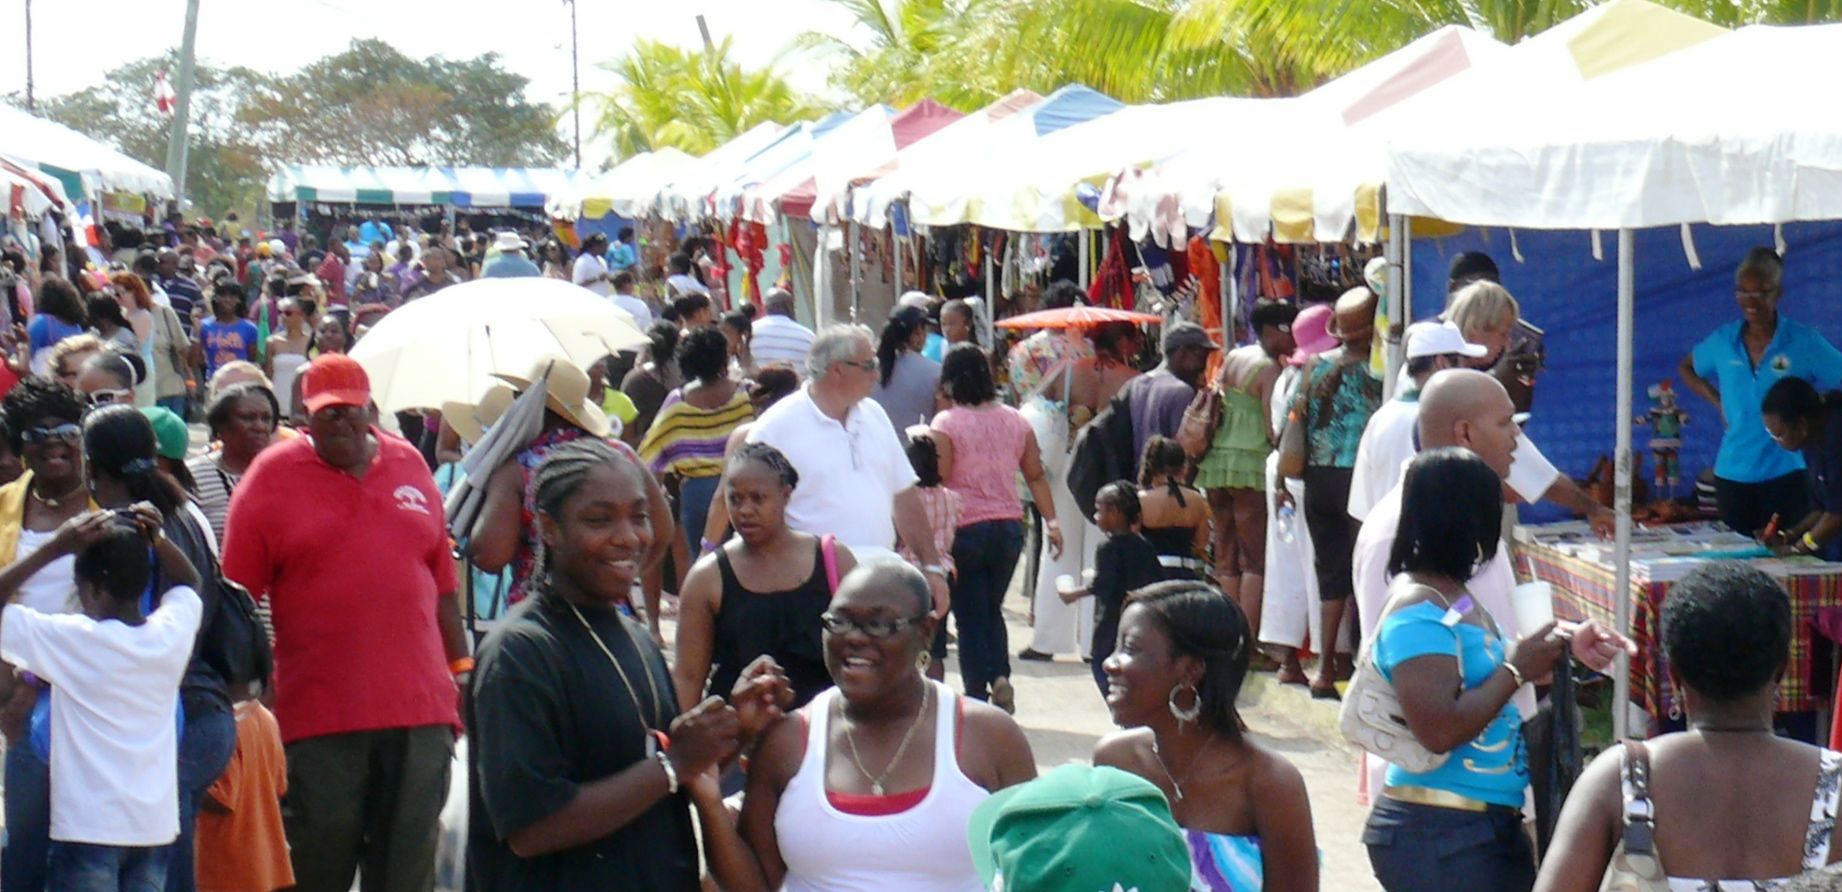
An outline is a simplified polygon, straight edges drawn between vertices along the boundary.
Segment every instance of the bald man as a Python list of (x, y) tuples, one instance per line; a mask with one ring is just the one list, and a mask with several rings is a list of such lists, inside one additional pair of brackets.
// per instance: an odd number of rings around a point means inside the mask
[[(1492, 376), (1476, 370), (1454, 369), (1434, 373), (1421, 393), (1418, 431), (1421, 450), (1452, 446), (1471, 450), (1507, 481), (1517, 456), (1520, 431), (1513, 402), (1502, 384)], [(1372, 508), (1357, 539), (1353, 561), (1353, 580), (1361, 629), (1367, 641), (1379, 628), (1392, 579), (1386, 568), (1400, 522), (1402, 491), (1398, 484)], [(1514, 641), (1530, 630), (1519, 629), (1510, 594), (1516, 583), (1510, 560), (1511, 548), (1504, 543), (1489, 564), (1479, 569), (1467, 584), (1467, 592), (1492, 616), (1505, 640)], [(1628, 642), (1589, 623), (1575, 632), (1575, 654), (1598, 669), (1607, 665), (1616, 649), (1630, 647)], [(1534, 688), (1525, 684), (1512, 699), (1526, 724), (1538, 714)], [(1379, 792), (1384, 761), (1368, 756), (1370, 793)]]

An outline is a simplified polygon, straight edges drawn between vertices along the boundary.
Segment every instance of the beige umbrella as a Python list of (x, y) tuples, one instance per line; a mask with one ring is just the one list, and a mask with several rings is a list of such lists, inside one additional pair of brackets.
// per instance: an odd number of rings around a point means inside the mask
[(589, 290), (561, 280), (536, 278), (482, 279), (449, 287), (391, 311), (349, 351), (371, 378), (373, 397), (383, 412), (438, 408), (450, 402), (476, 405), (494, 382), (494, 374), (524, 375), (539, 357), (561, 355), (584, 370), (605, 355), (641, 347), (648, 341), (629, 314)]

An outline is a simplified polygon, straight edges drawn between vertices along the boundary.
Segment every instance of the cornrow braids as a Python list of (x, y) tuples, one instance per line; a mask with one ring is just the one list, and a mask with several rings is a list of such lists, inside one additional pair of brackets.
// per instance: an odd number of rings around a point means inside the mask
[[(530, 486), (536, 510), (554, 519), (561, 517), (564, 503), (576, 494), (592, 469), (603, 464), (612, 464), (637, 472), (639, 468), (600, 438), (585, 437), (556, 447), (548, 453), (533, 472)], [(546, 590), (550, 587), (550, 570), (549, 557), (542, 536), (538, 535), (535, 543), (532, 575), (527, 584), (536, 594)]]
[(757, 462), (775, 473), (780, 479), (782, 484), (790, 489), (797, 488), (799, 477), (797, 470), (780, 450), (764, 442), (746, 443), (736, 451), (730, 459), (729, 464), (733, 466), (750, 461)]

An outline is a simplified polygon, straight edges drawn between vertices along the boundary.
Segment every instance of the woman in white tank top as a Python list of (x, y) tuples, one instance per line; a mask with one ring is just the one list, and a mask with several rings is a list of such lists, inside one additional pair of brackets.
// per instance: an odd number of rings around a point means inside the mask
[(767, 732), (749, 765), (748, 785), (739, 827), (730, 826), (711, 805), (721, 797), (713, 774), (691, 782), (692, 792), (706, 807), (699, 809), (712, 873), (727, 892), (837, 892), (896, 889), (906, 892), (983, 892), (966, 843), (969, 816), (994, 791), (1032, 779), (1036, 772), (1028, 741), (1010, 716), (986, 704), (960, 698), (944, 685), (924, 679), (917, 663), (936, 631), (926, 579), (907, 564), (884, 563), (861, 566), (843, 580), (824, 618), (825, 662), (837, 686)]

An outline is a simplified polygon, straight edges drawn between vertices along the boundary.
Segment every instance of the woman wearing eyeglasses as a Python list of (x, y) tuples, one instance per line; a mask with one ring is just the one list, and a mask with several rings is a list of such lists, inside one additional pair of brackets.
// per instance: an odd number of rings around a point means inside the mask
[[(27, 468), (20, 478), (0, 489), (0, 565), (29, 569), (25, 561), (41, 550), (51, 558), (17, 585), (18, 603), (47, 614), (77, 612), (73, 573), (76, 538), (58, 535), (67, 523), (93, 507), (85, 485), (81, 422), (86, 407), (72, 389), (35, 376), (22, 381), (0, 403), (12, 435), (10, 444)], [(20, 684), (0, 709), (0, 723), (8, 738), (5, 767), (5, 822), (8, 843), (0, 852), (0, 872), (5, 890), (43, 890), (45, 882), (49, 827), (49, 767), (48, 736), (32, 745), (28, 728), (41, 690), (36, 685)]]
[(786, 505), (800, 477), (781, 451), (761, 442), (740, 447), (726, 463), (723, 492), (736, 536), (696, 564), (688, 576), (681, 599), (677, 629), (674, 676), (681, 706), (688, 708), (702, 698), (705, 689), (719, 693), (732, 690), (742, 669), (763, 654), (771, 655), (787, 674), (794, 692), (793, 706), (802, 706), (832, 683), (823, 654), (819, 619), (831, 600), (835, 582), (857, 565), (848, 548), (786, 526)]
[(274, 391), (281, 403), (282, 418), (292, 415), (294, 383), (300, 369), (307, 362), (314, 343), (315, 326), (313, 317), (316, 309), (314, 301), (304, 297), (291, 297), (280, 300), (278, 307), (282, 320), (282, 329), (268, 339), (264, 362), (265, 372), (273, 382)]
[(1028, 741), (1011, 717), (993, 706), (956, 695), (946, 685), (924, 679), (919, 663), (936, 630), (927, 578), (907, 564), (878, 563), (861, 566), (844, 578), (823, 619), (826, 663), (837, 686), (768, 731), (750, 761), (747, 789), (739, 825), (733, 827), (720, 812), (721, 791), (712, 773), (691, 780), (713, 876), (728, 892), (822, 892), (863, 889), (900, 889), (906, 892), (974, 892), (985, 889), (971, 862), (965, 836), (971, 812), (993, 792), (1035, 778), (1035, 763)]

